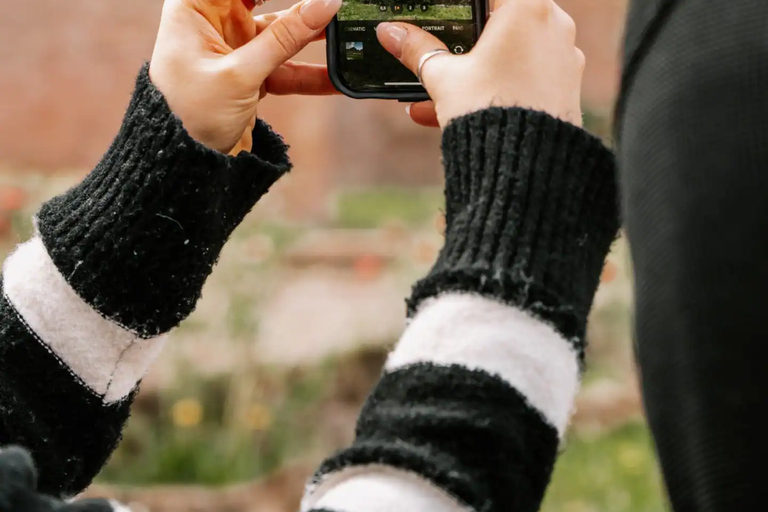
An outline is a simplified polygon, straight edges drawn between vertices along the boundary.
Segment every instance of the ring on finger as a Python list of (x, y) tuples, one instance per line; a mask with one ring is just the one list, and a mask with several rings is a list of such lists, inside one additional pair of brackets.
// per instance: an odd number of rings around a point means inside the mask
[(437, 55), (444, 53), (450, 53), (449, 50), (443, 48), (441, 49), (437, 49), (427, 52), (420, 58), (417, 69), (417, 76), (419, 83), (423, 85), (423, 79), (422, 74), (424, 66), (429, 59)]

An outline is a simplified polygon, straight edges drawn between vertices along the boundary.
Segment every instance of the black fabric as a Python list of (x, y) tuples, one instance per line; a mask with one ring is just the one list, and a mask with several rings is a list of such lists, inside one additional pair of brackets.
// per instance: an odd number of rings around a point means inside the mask
[[(284, 143), (266, 124), (258, 122), (254, 131), (254, 153), (230, 157), (207, 149), (187, 136), (179, 119), (171, 113), (160, 92), (150, 84), (146, 66), (141, 72), (122, 129), (102, 161), (81, 184), (44, 205), (37, 219), (41, 237), (54, 263), (76, 292), (102, 315), (146, 338), (172, 329), (193, 310), (204, 283), (229, 235), (270, 185), (290, 168)], [(75, 375), (35, 336), (4, 295), (0, 301), (0, 446), (11, 443), (29, 447), (40, 470), (40, 490), (56, 497), (76, 494), (89, 485), (117, 445), (135, 393), (115, 404), (106, 404)], [(97, 346), (102, 340), (85, 340)]]
[[(647, 413), (657, 445), (671, 501), (676, 512), (764, 511), (768, 497), (764, 467), (768, 454), (762, 417), (768, 391), (765, 353), (768, 276), (768, 3), (761, 0), (699, 1), (677, 0), (667, 13), (657, 17), (654, 39), (634, 65), (633, 80), (624, 84), (619, 126), (621, 179), (626, 223), (635, 267), (637, 350)], [(629, 21), (631, 33), (648, 20), (635, 7)]]
[(0, 298), (0, 445), (19, 444), (31, 450), (40, 471), (40, 489), (50, 495), (73, 495), (86, 487), (102, 467), (120, 439), (122, 427), (129, 415), (132, 397), (111, 405), (104, 405), (102, 398), (94, 394), (72, 374), (70, 370), (35, 337), (19, 317), (16, 311), (3, 294)]
[[(422, 301), (448, 291), (474, 293), (514, 305), (555, 326), (581, 353), (585, 321), (597, 286), (604, 259), (619, 225), (613, 157), (600, 141), (575, 127), (544, 114), (513, 108), (492, 108), (460, 118), (447, 128), (442, 142), (446, 172), (446, 240), (437, 262), (427, 277), (416, 284), (409, 302), (409, 314), (414, 315)], [(422, 475), (478, 512), (532, 512), (539, 509), (559, 447), (557, 431), (527, 404), (525, 397), (499, 377), (459, 365), (441, 366), (423, 362), (385, 374), (362, 410), (354, 445), (326, 461), (315, 476), (315, 484), (331, 473), (354, 465), (385, 464)]]
[(113, 508), (107, 500), (99, 499), (91, 499), (67, 504), (38, 492), (37, 487), (37, 472), (30, 454), (25, 450), (16, 446), (0, 448), (0, 512), (112, 512)]
[(552, 324), (572, 343), (582, 357), (585, 325), (607, 252), (618, 231), (618, 208), (613, 155), (597, 138), (574, 126), (541, 113), (518, 109), (492, 108), (460, 118), (448, 125), (443, 138), (443, 150), (446, 173), (446, 240), (437, 262), (427, 277), (416, 284), (408, 304), (411, 316), (423, 300), (446, 291), (476, 292), (522, 308)]
[(44, 243), (56, 265), (78, 294), (102, 314), (147, 338), (168, 331), (191, 313), (223, 245), (233, 230), (270, 186), (290, 168), (285, 143), (264, 123), (258, 120), (254, 133), (254, 152), (230, 157), (206, 148), (192, 139), (170, 110), (161, 93), (150, 83), (146, 66), (139, 75), (135, 92), (119, 134), (95, 170), (78, 186), (45, 204), (38, 215), (38, 227)]
[(422, 475), (478, 512), (534, 512), (538, 510), (551, 474), (558, 447), (558, 433), (529, 405), (521, 394), (500, 378), (479, 370), (471, 370), (459, 365), (444, 366), (422, 363), (385, 374), (367, 401), (360, 415), (354, 444), (324, 463), (316, 477), (354, 465), (385, 464)]

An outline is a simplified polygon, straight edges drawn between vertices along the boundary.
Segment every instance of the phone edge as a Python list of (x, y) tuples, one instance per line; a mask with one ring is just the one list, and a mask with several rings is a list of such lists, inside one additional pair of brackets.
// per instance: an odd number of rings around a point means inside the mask
[[(326, 35), (326, 54), (328, 74), (331, 82), (334, 87), (345, 96), (355, 99), (378, 99), (397, 100), (401, 102), (418, 102), (430, 100), (428, 93), (414, 93), (410, 92), (398, 93), (372, 92), (361, 92), (355, 91), (347, 87), (343, 82), (337, 70), (338, 59), (335, 50), (337, 42), (336, 33), (336, 26), (339, 19), (335, 16), (325, 29)], [(477, 26), (478, 24), (478, 39), (485, 26), (488, 16), (488, 0), (474, 0), (478, 15)]]

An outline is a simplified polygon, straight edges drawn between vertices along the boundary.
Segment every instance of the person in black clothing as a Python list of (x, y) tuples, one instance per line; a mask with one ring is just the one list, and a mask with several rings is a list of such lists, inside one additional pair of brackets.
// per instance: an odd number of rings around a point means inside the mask
[[(434, 54), (425, 64), (421, 58), (442, 45), (421, 29), (398, 23), (381, 24), (377, 30), (381, 43), (415, 73), (419, 68), (433, 102), (410, 110), (415, 119), (433, 112), (443, 131), (446, 208), (446, 241), (432, 270), (414, 286), (408, 303), (408, 325), (361, 413), (354, 444), (325, 460), (309, 484), (302, 511), (368, 512), (390, 510), (533, 512), (539, 508), (570, 418), (584, 363), (585, 326), (605, 257), (619, 227), (613, 155), (600, 141), (581, 129), (580, 84), (585, 58), (575, 46), (574, 22), (551, 0), (500, 0), (477, 46), (467, 55)], [(340, 0), (307, 0), (282, 15), (253, 19), (242, 0), (167, 0), (151, 65), (141, 71), (122, 128), (102, 160), (81, 184), (44, 204), (36, 218), (36, 234), (5, 260), (0, 301), (0, 445), (21, 445), (0, 451), (0, 511), (119, 510), (119, 505), (103, 501), (65, 502), (89, 485), (117, 445), (140, 380), (163, 344), (163, 335), (189, 316), (228, 236), (263, 194), (290, 169), (286, 145), (256, 114), (261, 93), (325, 93), (330, 89), (324, 68), (285, 62), (321, 32), (340, 5)]]
[(768, 458), (760, 416), (768, 391), (768, 375), (763, 354), (768, 274), (768, 33), (768, 2), (757, 1), (638, 0), (632, 4), (627, 31), (622, 89), (617, 111), (617, 133), (624, 217), (634, 262), (636, 289), (636, 340), (646, 410), (657, 446), (671, 503), (676, 512), (764, 511), (768, 497), (763, 466)]

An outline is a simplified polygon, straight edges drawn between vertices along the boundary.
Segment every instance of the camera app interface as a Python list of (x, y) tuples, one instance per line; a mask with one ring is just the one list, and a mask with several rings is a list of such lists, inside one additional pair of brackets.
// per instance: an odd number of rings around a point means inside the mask
[(417, 77), (386, 51), (379, 43), (376, 36), (376, 26), (383, 21), (403, 21), (419, 26), (444, 41), (451, 52), (461, 54), (468, 52), (476, 39), (476, 26), (474, 22), (473, 0), (345, 0), (338, 14), (339, 66), (341, 77), (348, 87), (358, 91), (394, 87), (406, 90), (420, 87)]

